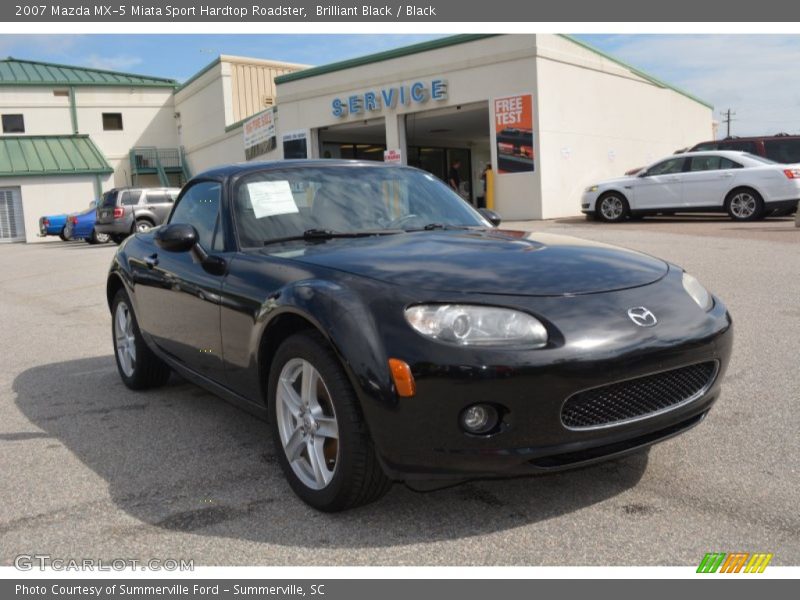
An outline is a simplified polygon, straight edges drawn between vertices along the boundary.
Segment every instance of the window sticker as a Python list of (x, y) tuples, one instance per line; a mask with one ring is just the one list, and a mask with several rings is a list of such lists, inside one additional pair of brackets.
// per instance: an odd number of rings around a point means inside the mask
[(247, 187), (255, 217), (259, 218), (281, 215), (299, 213), (298, 207), (295, 201), (288, 181), (260, 181), (248, 183)]

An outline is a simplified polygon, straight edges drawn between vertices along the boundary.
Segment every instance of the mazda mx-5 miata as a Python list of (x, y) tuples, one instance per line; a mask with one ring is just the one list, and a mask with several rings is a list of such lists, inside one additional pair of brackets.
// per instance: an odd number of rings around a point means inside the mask
[(397, 480), (421, 490), (473, 478), (523, 475), (571, 468), (633, 452), (681, 433), (702, 421), (718, 396), (732, 346), (732, 323), (724, 305), (682, 268), (637, 252), (565, 236), (498, 229), (498, 215), (478, 212), (433, 176), (417, 169), (362, 162), (322, 160), (232, 165), (198, 175), (184, 187), (165, 225), (127, 239), (114, 258), (106, 285), (118, 371), (128, 388), (142, 389), (166, 383), (171, 370), (269, 421), (278, 459), (292, 488), (308, 505), (331, 512), (377, 500)]

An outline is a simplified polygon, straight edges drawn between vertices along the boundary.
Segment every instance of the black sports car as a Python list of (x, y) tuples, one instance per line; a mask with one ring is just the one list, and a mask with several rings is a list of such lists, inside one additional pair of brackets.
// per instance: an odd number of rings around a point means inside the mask
[(421, 170), (370, 163), (326, 160), (244, 164), (215, 169), (193, 178), (183, 189), (165, 226), (129, 237), (114, 257), (107, 284), (118, 370), (127, 387), (141, 389), (165, 383), (172, 371), (269, 420), (279, 461), (294, 491), (319, 510), (339, 510), (376, 500), (397, 480), (421, 489), (469, 478), (520, 475), (570, 468), (632, 452), (685, 431), (703, 419), (718, 396), (732, 346), (732, 323), (724, 305), (678, 266), (632, 251), (563, 236), (496, 229), (496, 215), (476, 211), (437, 179)]

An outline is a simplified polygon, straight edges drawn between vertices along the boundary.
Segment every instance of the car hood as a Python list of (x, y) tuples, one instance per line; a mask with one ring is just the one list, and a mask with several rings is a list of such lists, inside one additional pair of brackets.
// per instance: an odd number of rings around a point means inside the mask
[(628, 175), (620, 177), (604, 180), (597, 185), (602, 187), (618, 185), (622, 184), (623, 185), (638, 178), (634, 175), (626, 176)]
[(263, 252), (311, 265), (326, 267), (413, 289), (446, 292), (539, 296), (570, 295), (597, 293), (647, 285), (664, 277), (669, 268), (665, 262), (637, 252), (608, 245), (560, 235), (515, 231), (487, 230), (483, 231), (430, 231), (352, 239), (337, 239), (316, 243), (305, 243), (265, 248)]

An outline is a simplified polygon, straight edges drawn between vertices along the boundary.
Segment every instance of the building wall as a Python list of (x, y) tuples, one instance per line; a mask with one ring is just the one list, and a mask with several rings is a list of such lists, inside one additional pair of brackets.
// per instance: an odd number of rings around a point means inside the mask
[(555, 218), (579, 214), (581, 195), (585, 187), (607, 178), (622, 176), (626, 170), (645, 165), (711, 136), (713, 113), (711, 109), (669, 88), (661, 87), (613, 61), (560, 36), (537, 35), (537, 59), (538, 85), (534, 100), (534, 113), (537, 118), (538, 150), (535, 163), (542, 176), (542, 218)]
[(38, 242), (60, 239), (56, 237), (38, 238), (39, 231), (38, 222), (40, 217), (48, 215), (77, 212), (88, 208), (90, 202), (95, 199), (94, 186), (94, 176), (33, 177), (0, 178), (0, 187), (20, 187), (26, 237), (26, 242)]
[(284, 74), (307, 68), (307, 65), (296, 64), (229, 56), (221, 56), (222, 61), (228, 64), (231, 81), (231, 103), (233, 114), (233, 123), (245, 119), (276, 103), (276, 89), (274, 78)]
[[(531, 91), (535, 88), (535, 35), (513, 35), (493, 37), (356, 67), (278, 85), (279, 109), (279, 133), (296, 129), (317, 128), (363, 119), (364, 115), (337, 118), (332, 115), (331, 102), (334, 97), (346, 97), (352, 94), (416, 81), (442, 78), (448, 81), (448, 100), (399, 107), (379, 112), (386, 118), (386, 142), (388, 148), (399, 148), (404, 139), (403, 122), (397, 117), (416, 111), (488, 100), (488, 93), (498, 96)], [(536, 209), (539, 172), (497, 178), (497, 210), (507, 218), (539, 218)], [(312, 152), (318, 151), (312, 144)]]
[[(76, 88), (76, 105), (79, 133), (88, 134), (105, 156), (114, 171), (114, 175), (105, 182), (106, 187), (131, 185), (129, 150), (136, 146), (153, 146), (161, 148), (174, 148), (178, 146), (177, 128), (175, 124), (172, 88)], [(102, 113), (122, 113), (123, 130), (119, 131), (103, 131)]]
[[(80, 87), (75, 87), (75, 96), (78, 133), (89, 135), (104, 155), (115, 172), (112, 176), (104, 178), (104, 189), (130, 184), (129, 150), (135, 146), (176, 147), (178, 139), (174, 116), (172, 88)], [(67, 87), (0, 87), (0, 114), (19, 113), (24, 115), (25, 133), (4, 135), (68, 135), (74, 133), (72, 123), (69, 97), (53, 95), (55, 90), (67, 91)], [(123, 131), (103, 131), (102, 116), (105, 112), (122, 114)]]

